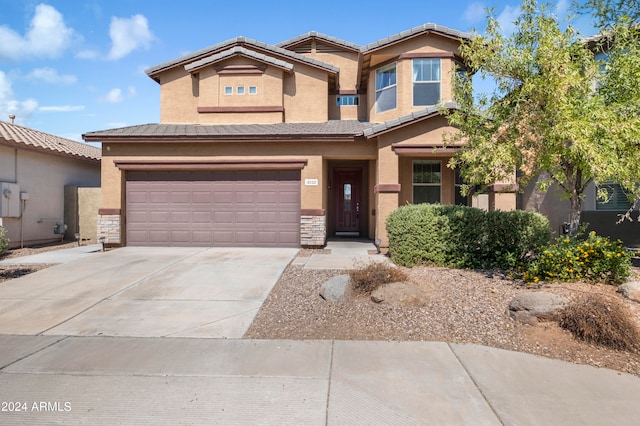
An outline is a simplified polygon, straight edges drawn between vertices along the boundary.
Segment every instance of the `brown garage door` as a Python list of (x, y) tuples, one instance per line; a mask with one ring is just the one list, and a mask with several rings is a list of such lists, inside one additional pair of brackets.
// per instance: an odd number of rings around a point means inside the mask
[(126, 192), (126, 236), (128, 245), (145, 246), (261, 246), (298, 247), (300, 239), (300, 171), (177, 171), (155, 172), (127, 171)]

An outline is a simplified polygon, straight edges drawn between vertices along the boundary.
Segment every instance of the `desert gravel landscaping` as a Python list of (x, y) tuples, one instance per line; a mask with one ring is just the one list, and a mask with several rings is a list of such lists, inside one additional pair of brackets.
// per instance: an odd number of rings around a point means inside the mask
[[(640, 376), (640, 354), (613, 350), (578, 341), (569, 332), (562, 329), (554, 322), (546, 322), (533, 326), (516, 322), (506, 315), (507, 306), (513, 297), (519, 293), (542, 290), (571, 298), (587, 293), (599, 293), (623, 302), (640, 326), (640, 304), (625, 299), (616, 292), (616, 287), (604, 284), (564, 283), (542, 284), (535, 287), (528, 286), (497, 273), (429, 267), (403, 268), (409, 276), (409, 283), (416, 287), (424, 297), (421, 301), (403, 304), (375, 303), (368, 296), (349, 294), (345, 302), (328, 302), (319, 296), (320, 285), (330, 278), (345, 272), (337, 270), (306, 270), (301, 267), (290, 265), (272, 290), (244, 337), (260, 339), (303, 339), (441, 341), (455, 343), (473, 343), (504, 349), (529, 353), (581, 364), (613, 369)], [(640, 276), (639, 268), (633, 268), (632, 277)], [(303, 250), (300, 255), (309, 255)]]

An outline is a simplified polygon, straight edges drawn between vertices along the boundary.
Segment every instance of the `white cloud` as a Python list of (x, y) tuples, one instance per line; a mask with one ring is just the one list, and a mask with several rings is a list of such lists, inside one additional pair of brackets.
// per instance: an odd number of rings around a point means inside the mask
[(34, 57), (58, 57), (69, 47), (73, 40), (75, 33), (73, 29), (65, 25), (62, 14), (50, 5), (40, 4), (36, 7), (34, 16), (24, 37), (7, 26), (0, 26), (0, 58), (15, 60)]
[(463, 14), (464, 20), (469, 23), (474, 23), (481, 22), (486, 16), (486, 8), (484, 4), (476, 1), (468, 5), (466, 9)]
[(116, 103), (121, 102), (125, 99), (124, 98), (122, 94), (122, 90), (119, 88), (114, 88), (109, 91), (105, 96), (101, 98), (102, 101), (110, 103)]
[(25, 123), (27, 118), (37, 109), (38, 105), (37, 101), (35, 99), (31, 98), (21, 101), (15, 99), (12, 89), (12, 84), (10, 80), (4, 72), (0, 71), (0, 119), (4, 121), (8, 121), (8, 116), (12, 114), (16, 115), (16, 121), (20, 123)]
[(44, 106), (37, 108), (41, 111), (50, 112), (68, 112), (81, 111), (85, 109), (85, 105), (62, 105), (60, 106)]
[(55, 69), (46, 67), (44, 68), (38, 68), (34, 69), (31, 73), (27, 74), (26, 78), (32, 80), (40, 80), (51, 84), (55, 84), (70, 85), (76, 83), (77, 79), (75, 75), (66, 74), (61, 76)]
[(115, 60), (122, 58), (138, 48), (148, 48), (154, 37), (149, 28), (147, 18), (140, 14), (136, 14), (130, 18), (122, 18), (112, 17), (109, 33), (112, 42), (112, 46), (108, 55), (108, 59)]
[(508, 5), (506, 5), (504, 10), (498, 15), (497, 20), (500, 26), (505, 34), (511, 34), (515, 29), (515, 25), (514, 23), (521, 13), (520, 7), (515, 7)]

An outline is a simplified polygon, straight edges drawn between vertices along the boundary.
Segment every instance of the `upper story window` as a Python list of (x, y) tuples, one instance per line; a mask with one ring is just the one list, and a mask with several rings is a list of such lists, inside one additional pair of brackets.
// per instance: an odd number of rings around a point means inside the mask
[(253, 95), (257, 94), (257, 86), (249, 86), (248, 91), (248, 93), (251, 95)]
[(359, 96), (357, 95), (341, 95), (337, 97), (337, 106), (355, 106), (359, 105)]
[(243, 86), (237, 86), (236, 89), (236, 94), (239, 95), (244, 95), (245, 93), (245, 87)]
[(376, 70), (376, 112), (378, 113), (393, 109), (397, 107), (397, 81), (396, 64), (393, 64)]
[(419, 106), (436, 105), (439, 101), (441, 97), (441, 66), (439, 58), (422, 58), (413, 60), (413, 106)]
[(231, 86), (226, 86), (225, 85), (224, 90), (225, 95), (232, 95), (233, 93), (233, 87)]

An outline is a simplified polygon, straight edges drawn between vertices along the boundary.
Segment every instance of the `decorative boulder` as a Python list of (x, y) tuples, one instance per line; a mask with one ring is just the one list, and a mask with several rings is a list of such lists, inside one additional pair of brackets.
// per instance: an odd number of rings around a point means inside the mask
[(377, 303), (381, 303), (384, 302), (395, 306), (408, 307), (418, 307), (425, 306), (428, 302), (428, 298), (426, 294), (413, 285), (405, 282), (394, 282), (392, 283), (385, 284), (379, 287), (371, 293), (371, 300)]
[(339, 275), (328, 280), (321, 285), (319, 295), (325, 300), (333, 302), (340, 302), (344, 301), (346, 297), (346, 293), (349, 283), (350, 279), (350, 275), (342, 274), (344, 275)]
[(618, 291), (625, 297), (636, 302), (640, 302), (640, 282), (628, 282), (618, 287)]
[(539, 320), (553, 320), (557, 312), (565, 307), (568, 301), (566, 298), (552, 293), (541, 291), (517, 294), (510, 302), (508, 308), (508, 315), (515, 320), (531, 325), (536, 325)]

